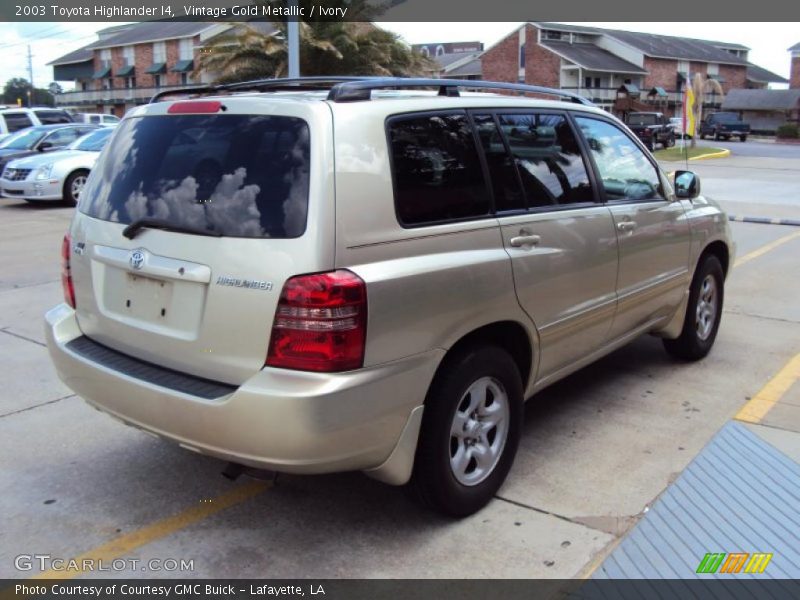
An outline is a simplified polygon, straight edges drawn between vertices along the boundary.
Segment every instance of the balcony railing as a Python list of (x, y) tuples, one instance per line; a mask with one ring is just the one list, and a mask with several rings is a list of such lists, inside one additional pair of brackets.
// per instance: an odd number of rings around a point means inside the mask
[[(565, 86), (560, 89), (576, 93), (597, 103), (612, 103), (616, 100), (618, 87), (599, 87), (587, 88), (569, 87)], [(647, 96), (648, 90), (642, 90), (638, 99), (641, 102), (657, 105), (661, 102), (678, 103), (682, 103), (682, 93), (675, 91), (667, 91), (667, 97)]]
[(140, 104), (148, 102), (151, 97), (157, 93), (172, 89), (181, 89), (200, 84), (188, 84), (186, 85), (153, 87), (117, 88), (98, 90), (80, 90), (64, 92), (55, 95), (55, 101), (57, 106), (71, 106), (85, 104), (116, 104), (133, 102)]

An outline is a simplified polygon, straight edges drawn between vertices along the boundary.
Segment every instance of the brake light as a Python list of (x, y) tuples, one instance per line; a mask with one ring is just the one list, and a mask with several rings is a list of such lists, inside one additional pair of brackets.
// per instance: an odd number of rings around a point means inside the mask
[(182, 102), (176, 102), (169, 107), (167, 112), (170, 114), (194, 114), (215, 113), (224, 110), (220, 101), (184, 101)]
[(70, 262), (71, 242), (70, 234), (66, 234), (63, 239), (62, 244), (62, 263), (61, 278), (64, 297), (66, 303), (72, 308), (76, 308), (75, 293), (71, 272)]
[(350, 271), (338, 270), (333, 272), (300, 276), (289, 279), (283, 286), (273, 325), (266, 365), (291, 369), (324, 372), (344, 371), (360, 368), (363, 364), (367, 317), (366, 285), (363, 280)]

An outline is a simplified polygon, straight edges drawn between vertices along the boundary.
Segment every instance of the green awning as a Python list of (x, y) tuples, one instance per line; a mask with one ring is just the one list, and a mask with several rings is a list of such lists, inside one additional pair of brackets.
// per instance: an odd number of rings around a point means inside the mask
[(95, 72), (92, 76), (93, 79), (99, 79), (106, 78), (111, 76), (111, 67), (105, 67)]
[(127, 65), (119, 69), (116, 74), (117, 77), (129, 77), (134, 75), (135, 67), (134, 65)]
[(189, 59), (190, 60), (184, 60), (178, 61), (175, 65), (171, 70), (173, 72), (191, 72), (194, 68), (193, 64), (193, 60)]
[(634, 84), (629, 84), (627, 83), (620, 86), (617, 91), (620, 92), (625, 92), (631, 95), (638, 95), (640, 92), (639, 88)]
[(726, 82), (725, 78), (719, 75), (708, 75), (708, 79), (713, 79), (720, 83), (724, 83)]
[(145, 71), (145, 73), (150, 74), (161, 74), (166, 72), (166, 62), (161, 62), (159, 63), (154, 63), (149, 67)]
[(664, 88), (656, 86), (652, 88), (648, 94), (648, 96), (652, 96), (667, 97), (668, 95)]

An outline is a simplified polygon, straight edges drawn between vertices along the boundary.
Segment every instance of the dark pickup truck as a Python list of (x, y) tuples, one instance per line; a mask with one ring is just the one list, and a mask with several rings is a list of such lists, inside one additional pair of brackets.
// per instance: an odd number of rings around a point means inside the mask
[(715, 140), (728, 140), (732, 137), (739, 137), (740, 141), (745, 142), (750, 131), (750, 125), (741, 121), (737, 113), (731, 112), (717, 112), (708, 114), (699, 127), (699, 135), (702, 140), (709, 136), (713, 136)]
[(649, 150), (654, 151), (657, 144), (662, 144), (664, 148), (672, 147), (675, 143), (675, 134), (673, 126), (663, 114), (659, 112), (633, 112), (628, 114), (627, 123), (629, 127), (642, 141)]

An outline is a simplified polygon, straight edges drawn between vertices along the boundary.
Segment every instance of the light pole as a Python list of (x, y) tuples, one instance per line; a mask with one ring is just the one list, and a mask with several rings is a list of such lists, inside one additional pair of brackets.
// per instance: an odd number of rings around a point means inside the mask
[(296, 78), (300, 76), (299, 53), (299, 20), (297, 16), (292, 16), (296, 11), (298, 4), (298, 0), (288, 0), (287, 4), (290, 10), (290, 15), (287, 21), (287, 29), (288, 73), (288, 78)]

